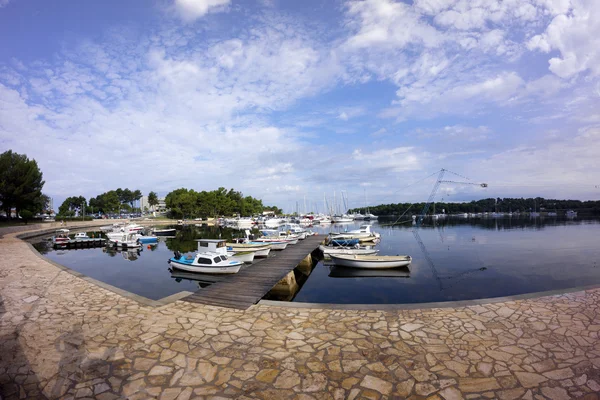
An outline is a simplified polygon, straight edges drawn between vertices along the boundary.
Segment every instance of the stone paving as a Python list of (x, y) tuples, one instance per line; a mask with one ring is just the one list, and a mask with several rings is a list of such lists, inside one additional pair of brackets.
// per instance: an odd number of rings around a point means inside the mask
[(476, 399), (599, 399), (600, 385), (600, 289), (528, 300), (455, 308), (385, 311), (365, 311), (286, 308), (261, 305), (242, 311), (178, 302), (159, 307), (146, 306), (81, 279), (39, 258), (25, 243), (7, 234), (0, 243), (0, 399), (50, 398), (57, 399), (232, 399)]

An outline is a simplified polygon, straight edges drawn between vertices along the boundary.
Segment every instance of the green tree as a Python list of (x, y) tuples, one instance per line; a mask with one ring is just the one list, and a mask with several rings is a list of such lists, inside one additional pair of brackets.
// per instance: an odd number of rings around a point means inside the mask
[(2, 208), (10, 219), (12, 207), (16, 208), (17, 212), (24, 209), (37, 210), (43, 201), (42, 196), (42, 189), (45, 182), (42, 179), (43, 175), (39, 168), (35, 160), (29, 160), (27, 156), (12, 152), (12, 150), (8, 150), (0, 155), (0, 200)]
[(86, 209), (87, 205), (86, 199), (82, 196), (72, 196), (74, 197), (69, 197), (63, 202), (59, 208), (59, 215), (64, 216), (74, 216), (76, 211), (82, 211)]
[(20, 215), (22, 219), (26, 222), (27, 225), (28, 221), (32, 219), (34, 215), (35, 214), (27, 209), (24, 209), (20, 211)]
[(157, 195), (155, 192), (151, 191), (148, 195), (148, 204), (152, 207), (154, 207), (158, 205), (159, 204)]

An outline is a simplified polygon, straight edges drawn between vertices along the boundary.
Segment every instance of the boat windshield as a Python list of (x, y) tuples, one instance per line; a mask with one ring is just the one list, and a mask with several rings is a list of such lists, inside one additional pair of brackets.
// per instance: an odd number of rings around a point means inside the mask
[(198, 264), (212, 264), (212, 260), (210, 258), (200, 257), (199, 257), (197, 261)]
[(220, 257), (222, 261), (227, 261), (227, 257), (222, 255)]
[(213, 259), (214, 263), (219, 263), (221, 261), (220, 257), (216, 257)]

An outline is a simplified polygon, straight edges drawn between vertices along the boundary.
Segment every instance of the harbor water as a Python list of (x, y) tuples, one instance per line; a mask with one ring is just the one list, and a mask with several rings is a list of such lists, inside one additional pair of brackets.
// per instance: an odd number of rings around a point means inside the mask
[[(321, 259), (309, 275), (298, 280), (299, 289), (285, 299), (297, 302), (354, 304), (426, 303), (498, 297), (600, 284), (600, 219), (584, 218), (570, 220), (557, 218), (514, 218), (447, 219), (425, 222), (416, 235), (411, 224), (388, 226), (385, 221), (373, 222), (373, 230), (381, 234), (381, 241), (377, 246), (380, 255), (410, 255), (413, 259), (410, 268), (381, 271), (369, 271), (336, 267)], [(214, 277), (197, 274), (182, 274), (170, 271), (167, 262), (175, 250), (190, 254), (195, 251), (197, 238), (231, 238), (239, 233), (228, 228), (191, 226), (180, 229), (174, 238), (162, 238), (157, 245), (144, 247), (138, 250), (119, 251), (103, 248), (90, 248), (67, 250), (53, 249), (43, 237), (32, 241), (37, 250), (51, 260), (88, 276), (133, 293), (155, 300), (183, 291), (197, 291), (214, 282)], [(359, 223), (311, 228), (320, 233), (357, 229)]]

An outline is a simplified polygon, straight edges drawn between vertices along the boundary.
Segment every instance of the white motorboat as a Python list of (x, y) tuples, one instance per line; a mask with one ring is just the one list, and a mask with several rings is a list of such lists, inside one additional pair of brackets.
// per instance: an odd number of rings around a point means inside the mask
[(353, 219), (356, 220), (364, 220), (366, 216), (360, 213), (357, 213), (353, 215)]
[(198, 253), (194, 256), (188, 256), (182, 255), (178, 252), (175, 252), (174, 257), (169, 260), (169, 264), (174, 268), (186, 271), (193, 272), (217, 274), (230, 274), (237, 273), (243, 264), (243, 261), (230, 259), (227, 253), (226, 241), (221, 239), (198, 239)]
[(370, 213), (368, 213), (364, 216), (364, 220), (377, 220), (378, 218), (379, 217), (375, 215)]
[(364, 247), (344, 247), (342, 246), (338, 247), (330, 246), (326, 246), (320, 245), (319, 248), (323, 253), (326, 257), (332, 254), (353, 255), (372, 255), (378, 253), (379, 250), (371, 248), (370, 246)]
[(228, 255), (221, 255), (212, 252), (198, 253), (194, 256), (189, 256), (181, 255), (176, 252), (175, 256), (168, 261), (171, 267), (182, 270), (192, 272), (214, 274), (232, 274), (237, 273), (243, 264), (242, 261), (228, 259)]
[(412, 260), (411, 256), (389, 256), (367, 255), (339, 255), (331, 254), (330, 256), (333, 262), (336, 266), (340, 266), (354, 268), (377, 269), (383, 269), (405, 267), (409, 266)]
[(255, 242), (285, 242), (292, 245), (297, 244), (299, 239), (297, 235), (289, 234), (287, 232), (265, 229), (267, 230), (261, 230), (262, 235), (264, 236), (254, 239)]
[(86, 232), (79, 232), (74, 235), (74, 239), (88, 239), (89, 237)]
[(289, 234), (297, 235), (300, 240), (304, 240), (306, 237), (308, 232), (299, 225), (290, 223), (291, 224), (286, 224), (281, 226), (280, 228), (280, 232), (286, 232)]
[(136, 233), (121, 233), (121, 236), (117, 237), (114, 236), (110, 237), (109, 235), (109, 245), (124, 248), (135, 248), (143, 246), (138, 239), (139, 235)]
[(334, 239), (342, 237), (346, 239), (351, 238), (349, 239), (356, 238), (360, 239), (363, 238), (369, 238), (373, 237), (376, 238), (380, 238), (380, 234), (371, 231), (371, 225), (365, 224), (367, 225), (362, 225), (356, 230), (352, 230), (345, 232), (341, 232), (337, 234), (333, 233), (331, 234), (331, 238)]
[(572, 210), (568, 210), (568, 212), (567, 210), (565, 214), (566, 216), (567, 217), (571, 217), (569, 218), (577, 217), (577, 212)]
[(52, 241), (54, 245), (66, 245), (69, 241), (69, 229), (63, 228), (64, 229), (59, 229), (55, 231), (55, 235), (53, 236)]
[(347, 223), (352, 222), (355, 220), (353, 218), (345, 214), (341, 215), (335, 215), (331, 218), (333, 223)]

